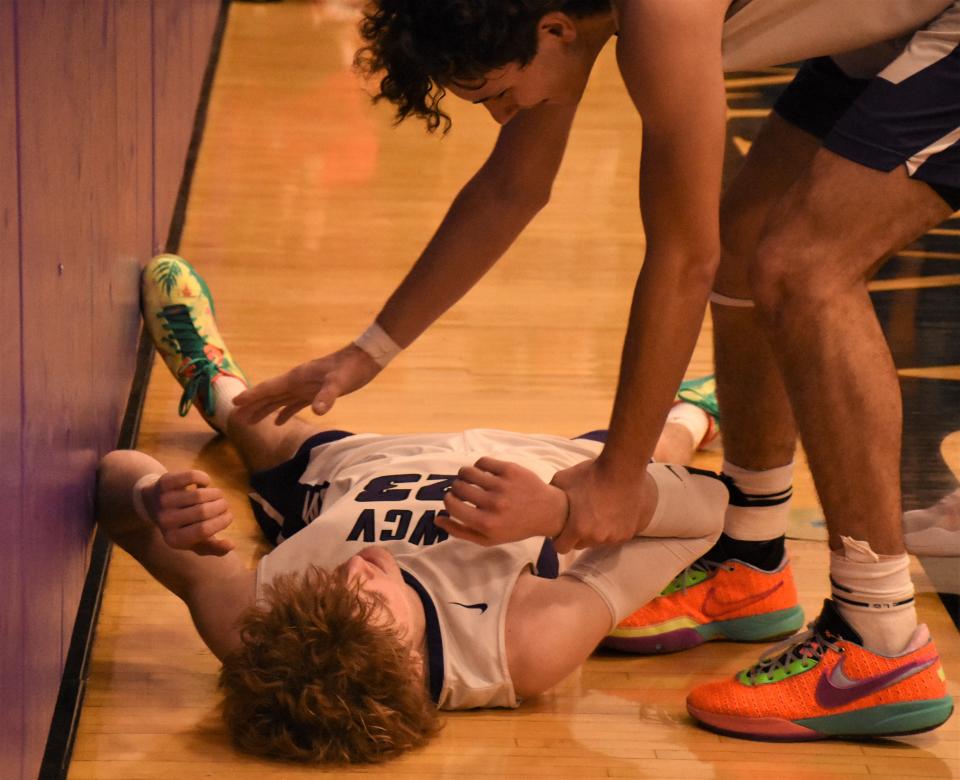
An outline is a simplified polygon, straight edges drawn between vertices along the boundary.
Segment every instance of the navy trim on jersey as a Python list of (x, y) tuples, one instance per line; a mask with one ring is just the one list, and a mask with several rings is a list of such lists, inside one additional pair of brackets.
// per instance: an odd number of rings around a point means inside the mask
[(535, 572), (536, 576), (548, 579), (556, 579), (559, 575), (559, 559), (552, 539), (545, 538), (536, 563)]
[(332, 429), (315, 434), (307, 439), (300, 447), (293, 459), (295, 459), (304, 455), (308, 457), (312, 448), (335, 442), (347, 437), (355, 435), (355, 433), (336, 429)]
[(401, 568), (401, 573), (405, 583), (415, 591), (420, 599), (423, 606), (426, 622), (426, 643), (428, 659), (428, 670), (430, 694), (435, 704), (439, 704), (444, 682), (444, 660), (442, 638), (437, 610), (430, 595), (418, 580), (410, 573)]
[[(253, 473), (249, 480), (252, 491), (258, 494), (283, 520), (282, 527), (264, 508), (257, 500), (250, 499), (255, 518), (265, 537), (274, 545), (279, 544), (281, 534), (285, 540), (306, 526), (302, 517), (304, 504), (308, 494), (317, 490), (319, 486), (303, 484), (299, 481), (309, 463), (312, 449), (355, 435), (350, 432), (339, 430), (330, 430), (313, 435), (302, 444), (292, 458), (273, 468)], [(315, 509), (321, 508), (319, 502)]]
[(605, 444), (607, 441), (608, 433), (608, 429), (600, 429), (577, 436), (576, 439), (587, 439)]
[(254, 517), (264, 536), (271, 545), (276, 546), (282, 541), (280, 538), (284, 530), (283, 526), (267, 513), (261, 504), (248, 494), (248, 496)]

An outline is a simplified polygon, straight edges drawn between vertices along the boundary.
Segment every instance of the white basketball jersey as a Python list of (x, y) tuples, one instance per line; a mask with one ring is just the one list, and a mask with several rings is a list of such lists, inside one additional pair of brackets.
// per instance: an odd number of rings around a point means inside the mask
[(923, 27), (956, 2), (956, 0), (735, 0), (730, 5), (723, 31), (723, 57), (725, 70), (744, 70), (773, 66), (816, 57), (850, 52), (879, 44), (911, 33)]
[(260, 560), (257, 571), (258, 599), (266, 585), (280, 574), (304, 570), (310, 564), (332, 569), (368, 545), (379, 544), (395, 556), (408, 584), (421, 596), (427, 620), (428, 663), (431, 692), (439, 707), (450, 709), (518, 705), (507, 668), (504, 632), (507, 607), (516, 579), (526, 569), (537, 566), (545, 541), (540, 537), (489, 549), (449, 537), (433, 523), (437, 513), (443, 509), (442, 496), (462, 466), (473, 464), (479, 457), (490, 456), (518, 463), (549, 482), (555, 472), (597, 455), (602, 445), (597, 442), (543, 435), (526, 435), (493, 430), (472, 430), (461, 433), (399, 436), (355, 435), (314, 448), (300, 482), (318, 487), (303, 509), (309, 524)]

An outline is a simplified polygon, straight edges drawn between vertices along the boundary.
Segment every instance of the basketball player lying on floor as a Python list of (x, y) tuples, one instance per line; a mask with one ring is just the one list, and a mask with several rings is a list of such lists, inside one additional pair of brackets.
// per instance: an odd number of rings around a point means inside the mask
[[(218, 334), (205, 284), (183, 260), (160, 257), (144, 270), (144, 317), (160, 351), (185, 387), (183, 412), (193, 400), (208, 421), (228, 436), (251, 472), (251, 503), (265, 536), (278, 545), (250, 572), (221, 533), (232, 521), (222, 493), (201, 470), (170, 473), (152, 456), (132, 450), (110, 452), (101, 462), (97, 510), (102, 529), (187, 605), (201, 638), (222, 662), (223, 715), (238, 746), (259, 754), (310, 761), (355, 762), (383, 760), (424, 742), (438, 730), (437, 708), (510, 707), (555, 685), (579, 666), (618, 622), (655, 596), (682, 569), (708, 550), (718, 537), (729, 495), (722, 481), (678, 466), (653, 464), (646, 474), (654, 500), (641, 511), (635, 537), (623, 544), (586, 550), (562, 570), (548, 539), (561, 532), (552, 519), (567, 500), (561, 490), (546, 483), (556, 471), (597, 456), (599, 441), (488, 430), (402, 436), (322, 432), (295, 417), (278, 428), (270, 419), (249, 426), (233, 420), (223, 398), (245, 382)], [(476, 544), (448, 533), (458, 522), (443, 512), (447, 490), (479, 508), (502, 497), (483, 493), (484, 473), (516, 468), (529, 483), (518, 525), (503, 545)], [(164, 284), (155, 270), (162, 261), (177, 265), (176, 284)], [(676, 445), (683, 432), (671, 425), (663, 443)], [(456, 478), (466, 473), (474, 488)]]

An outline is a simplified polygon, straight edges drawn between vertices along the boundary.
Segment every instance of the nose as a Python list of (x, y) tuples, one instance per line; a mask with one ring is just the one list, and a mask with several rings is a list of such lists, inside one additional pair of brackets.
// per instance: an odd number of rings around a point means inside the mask
[(346, 570), (348, 579), (365, 575), (368, 564), (365, 560), (358, 555), (355, 555), (349, 559), (346, 565)]
[(515, 104), (505, 105), (491, 105), (486, 105), (486, 107), (495, 121), (502, 126), (506, 124), (519, 112), (520, 108)]

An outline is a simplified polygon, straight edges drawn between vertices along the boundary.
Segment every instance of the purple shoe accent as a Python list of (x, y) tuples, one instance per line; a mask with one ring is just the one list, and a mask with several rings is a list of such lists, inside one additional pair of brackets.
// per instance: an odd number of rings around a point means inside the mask
[(632, 637), (610, 636), (606, 637), (601, 644), (602, 647), (627, 653), (640, 654), (659, 654), (676, 652), (692, 648), (701, 644), (706, 640), (695, 629), (685, 628), (663, 634), (645, 637)]
[(898, 683), (923, 671), (935, 663), (936, 658), (930, 658), (925, 660), (915, 661), (882, 674), (860, 680), (853, 680), (847, 677), (843, 670), (844, 658), (828, 673), (821, 675), (816, 688), (816, 699), (819, 705), (826, 708), (839, 708)]
[(721, 714), (699, 709), (687, 702), (688, 713), (699, 722), (712, 730), (731, 735), (778, 741), (802, 741), (822, 739), (828, 736), (781, 718), (755, 718)]

